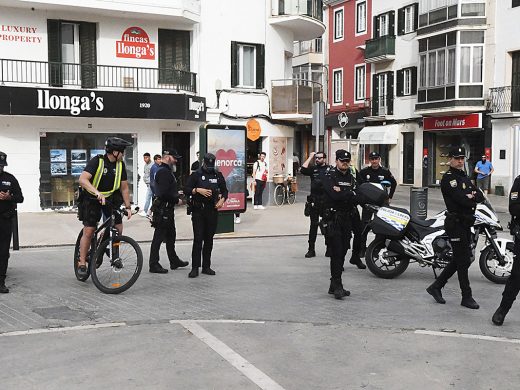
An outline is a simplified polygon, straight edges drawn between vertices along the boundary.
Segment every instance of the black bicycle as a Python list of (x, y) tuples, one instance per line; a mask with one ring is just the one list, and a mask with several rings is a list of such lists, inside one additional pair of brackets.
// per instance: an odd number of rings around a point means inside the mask
[[(95, 230), (87, 256), (88, 267), (86, 275), (82, 276), (78, 275), (78, 267), (80, 255), (80, 242), (83, 235), (83, 228), (80, 232), (76, 242), (74, 256), (74, 270), (77, 280), (85, 282), (91, 274), (94, 285), (102, 292), (109, 294), (118, 294), (123, 292), (130, 288), (136, 281), (141, 273), (143, 262), (143, 255), (140, 247), (136, 241), (129, 237), (121, 235), (115, 227), (115, 215), (125, 216), (125, 208), (114, 208), (110, 216)], [(139, 210), (137, 207), (132, 213), (132, 215), (136, 214)]]

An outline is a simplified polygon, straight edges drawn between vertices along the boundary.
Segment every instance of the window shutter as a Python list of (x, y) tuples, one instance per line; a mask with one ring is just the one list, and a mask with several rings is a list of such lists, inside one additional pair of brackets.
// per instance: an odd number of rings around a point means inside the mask
[(169, 30), (158, 29), (158, 35), (159, 49), (158, 54), (159, 76), (158, 84), (169, 84), (173, 83), (173, 49), (172, 38)]
[(257, 44), (256, 47), (256, 88), (259, 89), (263, 89), (264, 87), (265, 71), (265, 46), (262, 44)]
[(238, 84), (238, 47), (237, 42), (232, 41), (231, 44), (231, 87), (236, 87)]
[(59, 87), (63, 86), (63, 72), (61, 64), (62, 60), (61, 53), (61, 36), (60, 32), (61, 28), (61, 24), (59, 20), (53, 20), (49, 19), (47, 22), (48, 40), (48, 58), (49, 64), (48, 68), (49, 76), (49, 85)]
[(81, 80), (82, 88), (97, 88), (97, 72), (96, 33), (96, 23), (81, 22), (80, 25), (80, 50), (81, 72)]
[(396, 91), (396, 95), (399, 96), (404, 96), (404, 70), (402, 69), (398, 70), (397, 69), (396, 76), (397, 80), (396, 81), (396, 87), (397, 87)]
[(388, 111), (387, 109), (387, 115), (393, 115), (394, 101), (394, 73), (392, 72), (388, 72), (387, 81), (387, 97), (386, 95)]
[(395, 28), (395, 11), (392, 11), (388, 13), (389, 17), (389, 34), (390, 36), (394, 36), (396, 35)]
[(378, 16), (374, 16), (373, 21), (373, 38), (378, 38), (380, 35), (380, 23), (379, 18)]
[(398, 9), (398, 35), (404, 35), (405, 31), (405, 8), (402, 8)]
[(414, 30), (415, 32), (418, 28), (419, 14), (419, 5), (420, 4), (416, 3), (414, 5)]
[(376, 116), (378, 114), (379, 100), (379, 79), (377, 74), (373, 74), (372, 79), (372, 107), (371, 105), (372, 112), (372, 116)]
[(417, 93), (417, 67), (412, 67), (411, 70), (411, 93), (412, 95), (416, 95)]

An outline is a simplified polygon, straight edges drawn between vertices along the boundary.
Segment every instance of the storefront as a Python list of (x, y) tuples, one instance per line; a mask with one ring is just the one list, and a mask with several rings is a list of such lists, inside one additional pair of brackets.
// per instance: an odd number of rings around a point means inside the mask
[[(126, 149), (125, 159), (132, 200), (136, 205), (144, 197), (145, 187), (139, 179), (143, 168), (142, 154), (148, 152), (153, 155), (161, 152), (163, 146), (176, 147), (189, 162), (198, 148), (198, 128), (206, 118), (205, 98), (181, 94), (169, 94), (32, 88), (0, 87), (0, 144), (9, 157), (11, 171), (19, 178), (26, 200), (20, 208), (24, 211), (36, 211), (41, 209), (74, 206), (74, 194), (79, 176), (90, 158), (97, 154), (104, 154), (104, 141), (110, 136), (117, 136), (132, 142), (133, 146)], [(175, 139), (189, 140), (182, 144)], [(181, 137), (170, 137), (180, 133)]]
[(423, 166), (423, 181), (424, 185), (439, 185), (443, 175), (449, 168), (449, 159), (448, 154), (450, 149), (455, 146), (463, 146), (466, 150), (466, 163), (465, 170), (472, 179), (475, 165), (486, 151), (490, 155), (491, 139), (491, 129), (487, 126), (483, 126), (483, 113), (474, 113), (472, 114), (451, 116), (435, 117), (423, 117), (424, 137), (423, 158), (425, 162)]
[[(359, 149), (360, 144), (358, 141), (360, 131), (362, 130), (365, 124), (365, 116), (368, 114), (364, 111), (355, 111), (351, 112), (331, 113), (325, 117), (325, 126), (327, 130), (328, 138), (328, 151), (332, 157), (336, 150), (342, 148), (348, 150), (352, 155), (352, 160), (358, 169), (362, 167), (364, 163), (363, 153)], [(331, 161), (333, 160), (331, 156)]]

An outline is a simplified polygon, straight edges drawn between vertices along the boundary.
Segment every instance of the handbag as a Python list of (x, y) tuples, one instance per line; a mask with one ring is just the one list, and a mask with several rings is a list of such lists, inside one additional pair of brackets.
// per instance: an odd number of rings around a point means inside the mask
[(266, 169), (263, 173), (261, 179), (263, 181), (267, 181), (268, 177), (268, 170)]

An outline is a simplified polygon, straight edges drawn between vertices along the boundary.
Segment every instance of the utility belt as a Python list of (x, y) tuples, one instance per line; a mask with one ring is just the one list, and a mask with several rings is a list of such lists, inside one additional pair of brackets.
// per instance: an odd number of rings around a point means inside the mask
[(10, 219), (14, 217), (16, 213), (16, 211), (15, 209), (11, 209), (0, 213), (0, 219)]
[(352, 230), (352, 214), (354, 213), (354, 209), (337, 209), (328, 207), (330, 208), (324, 208), (322, 218), (319, 225), (321, 231), (323, 235), (327, 236), (327, 235), (331, 236), (339, 233)]
[[(474, 224), (476, 219), (474, 215), (472, 214), (462, 214), (447, 212), (445, 212), (446, 217), (445, 224), (452, 225), (459, 224), (467, 228), (472, 227)], [(455, 227), (457, 226), (453, 226), (451, 227)]]
[(512, 216), (511, 219), (511, 220), (508, 225), (508, 227), (510, 230), (510, 234), (516, 239), (520, 239), (520, 221), (519, 217)]
[(174, 208), (175, 204), (173, 202), (165, 201), (159, 198), (155, 198), (152, 204), (151, 210), (153, 214), (152, 213), (152, 218), (151, 225), (156, 228), (161, 227), (165, 227), (169, 225), (173, 222), (174, 216)]
[(196, 198), (192, 196), (190, 196), (187, 201), (187, 215), (191, 215), (194, 211), (199, 212), (208, 209), (212, 210), (215, 209), (216, 202), (212, 200), (208, 202), (205, 202)]
[(312, 195), (312, 194), (307, 196), (307, 199), (305, 204), (304, 213), (305, 216), (309, 217), (313, 211), (318, 211), (321, 215), (321, 211), (323, 207), (323, 204), (322, 197), (317, 195)]

